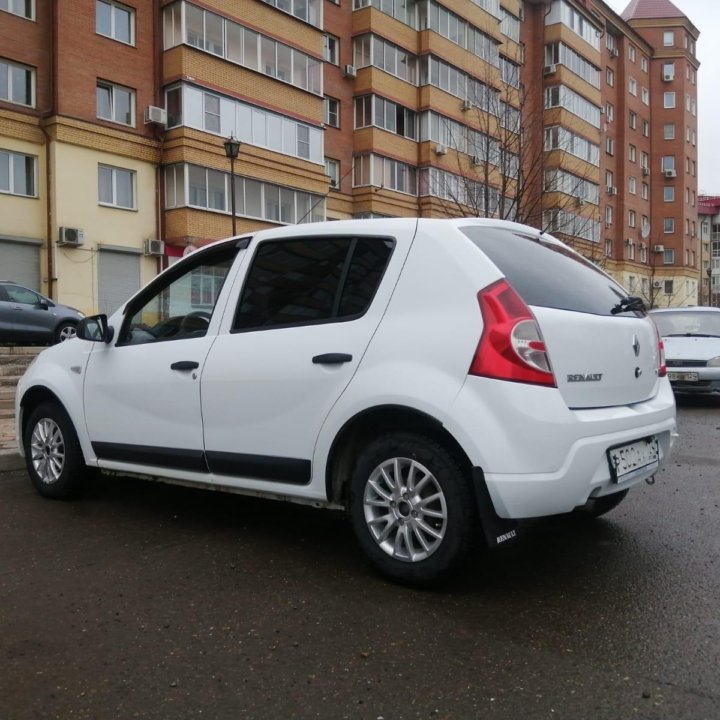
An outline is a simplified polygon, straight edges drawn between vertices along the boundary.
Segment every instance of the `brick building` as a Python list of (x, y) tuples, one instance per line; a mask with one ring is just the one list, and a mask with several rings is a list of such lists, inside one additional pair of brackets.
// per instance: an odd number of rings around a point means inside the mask
[[(526, 222), (556, 233), (652, 304), (696, 304), (700, 285), (697, 204), (697, 28), (668, 0), (632, 0), (622, 17), (598, 0), (149, 0), (0, 0), (0, 276), (15, 279), (86, 311), (113, 311), (127, 295), (188, 249), (231, 233), (233, 200), (238, 234), (280, 223), (377, 216), (489, 215)], [(242, 142), (232, 178), (223, 143), (231, 136)]]

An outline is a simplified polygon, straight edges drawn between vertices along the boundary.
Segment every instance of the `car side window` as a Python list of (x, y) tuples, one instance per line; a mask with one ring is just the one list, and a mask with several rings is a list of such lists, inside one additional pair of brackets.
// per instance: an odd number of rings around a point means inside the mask
[(149, 286), (148, 293), (139, 296), (127, 310), (127, 316), (120, 333), (118, 345), (132, 345), (201, 337), (205, 335), (219, 295), (238, 251), (236, 245), (199, 253), (198, 256), (178, 267), (178, 271), (162, 276), (159, 283)]
[(393, 249), (394, 242), (386, 238), (326, 237), (267, 241), (259, 245), (252, 260), (239, 302), (232, 328), (233, 332), (276, 327), (286, 327), (352, 319), (366, 312), (377, 290)]
[(40, 302), (40, 297), (35, 293), (25, 288), (16, 286), (7, 286), (6, 290), (9, 297), (10, 301), (21, 304), (30, 305), (35, 305)]

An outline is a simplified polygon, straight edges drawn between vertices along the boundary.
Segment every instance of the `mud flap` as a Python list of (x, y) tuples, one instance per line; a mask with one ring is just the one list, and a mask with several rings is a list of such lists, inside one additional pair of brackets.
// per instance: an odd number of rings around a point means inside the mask
[(501, 518), (496, 514), (482, 470), (476, 466), (473, 470), (473, 482), (478, 512), (487, 546), (491, 548), (504, 544), (516, 539), (520, 533), (520, 528), (517, 520)]

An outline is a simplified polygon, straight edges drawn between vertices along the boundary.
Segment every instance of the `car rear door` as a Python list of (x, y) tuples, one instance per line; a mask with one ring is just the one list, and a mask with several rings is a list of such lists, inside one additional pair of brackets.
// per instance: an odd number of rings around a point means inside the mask
[(328, 413), (353, 376), (388, 303), (414, 231), (407, 230), (408, 237), (338, 235), (265, 240), (256, 247), (242, 284), (237, 307), (210, 351), (202, 376), (201, 389), (206, 454), (211, 471), (224, 483), (288, 492), (282, 485), (304, 485), (310, 482), (313, 451), (320, 428)]
[(9, 312), (12, 316), (13, 327), (12, 332), (18, 339), (43, 341), (51, 338), (56, 318), (52, 310), (44, 299), (32, 290), (16, 285), (6, 285), (5, 289), (9, 300)]
[(569, 408), (590, 408), (632, 404), (652, 398), (658, 390), (659, 340), (654, 324), (643, 310), (626, 310), (624, 289), (605, 273), (552, 238), (543, 238), (503, 228), (476, 227), (462, 229), (497, 266), (533, 311), (541, 330), (560, 392)]

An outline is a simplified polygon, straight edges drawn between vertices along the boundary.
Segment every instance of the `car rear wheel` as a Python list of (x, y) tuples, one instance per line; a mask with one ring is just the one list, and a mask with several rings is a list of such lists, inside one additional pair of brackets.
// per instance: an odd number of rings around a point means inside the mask
[(469, 479), (454, 456), (432, 438), (412, 433), (397, 432), (382, 436), (370, 443), (359, 456), (351, 482), (349, 508), (353, 528), (360, 544), (372, 563), (384, 574), (394, 579), (411, 584), (428, 584), (451, 573), (460, 567), (467, 554), (474, 536), (474, 505)]
[(90, 471), (85, 464), (77, 436), (71, 421), (64, 409), (54, 403), (44, 403), (33, 410), (28, 421), (23, 439), (24, 443), (26, 466), (32, 482), (39, 493), (45, 497), (56, 499), (68, 499), (79, 494)]
[(76, 327), (75, 323), (65, 322), (59, 325), (55, 332), (55, 342), (56, 344), (76, 337)]

